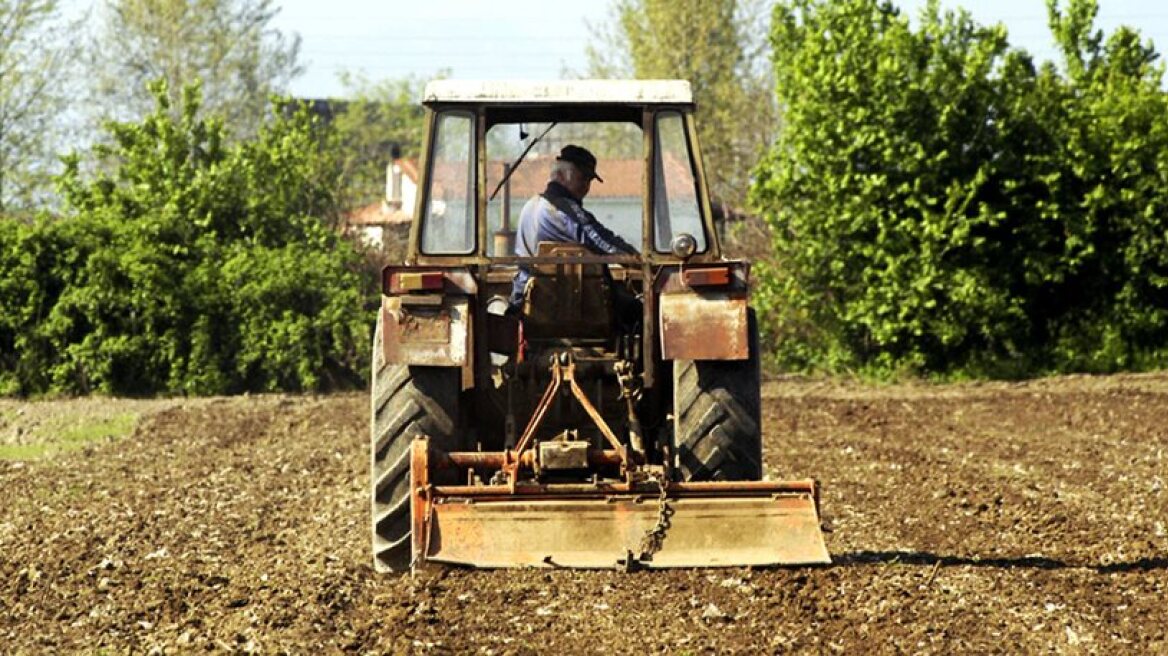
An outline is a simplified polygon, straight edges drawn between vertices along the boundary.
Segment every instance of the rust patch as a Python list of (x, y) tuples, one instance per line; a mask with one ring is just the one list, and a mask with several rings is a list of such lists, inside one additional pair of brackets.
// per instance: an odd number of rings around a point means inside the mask
[(661, 294), (659, 298), (662, 358), (666, 360), (743, 360), (749, 356), (749, 346), (746, 296), (735, 293), (701, 294), (690, 293)]
[(429, 547), (429, 517), (432, 510), (429, 489), (429, 437), (420, 435), (410, 445), (410, 476), (411, 494), (410, 498), (411, 520), (412, 567), (424, 563), (425, 555)]
[(386, 362), (433, 366), (461, 366), (467, 363), (469, 340), (469, 322), (468, 301), (466, 297), (435, 297), (437, 304), (404, 304), (405, 297), (382, 297), (384, 358)]

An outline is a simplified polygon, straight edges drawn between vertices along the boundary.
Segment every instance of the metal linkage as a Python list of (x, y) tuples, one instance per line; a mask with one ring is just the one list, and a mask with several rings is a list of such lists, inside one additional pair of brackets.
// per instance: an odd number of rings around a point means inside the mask
[(629, 425), (629, 442), (631, 447), (642, 459), (646, 459), (646, 451), (642, 428), (635, 409), (635, 404), (640, 400), (642, 393), (640, 382), (635, 374), (633, 362), (627, 361), (620, 361), (616, 363), (615, 370), (620, 387), (621, 397), (626, 401), (627, 413)]
[(506, 474), (509, 487), (514, 491), (518, 481), (518, 473), (525, 460), (525, 452), (530, 448), (536, 433), (562, 384), (567, 382), (573, 395), (597, 427), (620, 458), (622, 473), (629, 471), (633, 468), (626, 446), (621, 443), (600, 413), (590, 401), (575, 379), (575, 371), (576, 363), (568, 352), (552, 355), (550, 359), (552, 378), (525, 429), (514, 449), (504, 451), (504, 465), (501, 470)]

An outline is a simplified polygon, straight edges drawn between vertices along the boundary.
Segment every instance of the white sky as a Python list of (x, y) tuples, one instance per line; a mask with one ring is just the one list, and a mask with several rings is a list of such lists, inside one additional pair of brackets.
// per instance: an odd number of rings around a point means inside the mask
[(307, 65), (305, 74), (292, 84), (295, 95), (305, 97), (331, 96), (343, 92), (336, 75), (341, 71), (360, 72), (373, 79), (395, 78), (413, 74), (428, 78), (443, 69), (449, 69), (453, 77), (465, 79), (559, 79), (567, 66), (583, 72), (586, 67), (585, 49), (590, 33), (585, 21), (601, 25), (608, 16), (609, 0), (577, 0), (566, 2), (551, 0), (394, 0), (388, 2), (372, 0), (276, 0), (283, 9), (274, 22), (283, 31), (300, 33), (302, 59)]
[[(564, 70), (586, 70), (585, 48), (591, 35), (587, 24), (600, 25), (609, 20), (611, 0), (409, 0), (378, 1), (374, 0), (284, 0), (276, 24), (281, 30), (300, 33), (306, 73), (293, 84), (293, 92), (300, 97), (338, 96), (343, 90), (336, 77), (339, 71), (361, 72), (374, 80), (415, 74), (427, 78), (442, 69), (449, 69), (453, 77), (468, 79), (559, 78)], [(980, 23), (1005, 22), (1012, 44), (1029, 50), (1039, 60), (1055, 56), (1046, 18), (1045, 0), (942, 0), (943, 7), (965, 6)], [(1152, 38), (1162, 53), (1168, 53), (1168, 4), (1160, 0), (1101, 0), (1097, 26), (1109, 32), (1121, 23), (1136, 26), (1146, 38)], [(895, 0), (908, 16), (916, 16), (926, 0)]]
[[(600, 25), (609, 20), (611, 0), (274, 0), (281, 9), (273, 25), (286, 33), (298, 33), (302, 39), (301, 60), (307, 71), (291, 85), (293, 94), (302, 97), (330, 97), (344, 93), (337, 76), (343, 69), (376, 80), (414, 75), (427, 78), (446, 68), (454, 77), (465, 79), (507, 79), (560, 78), (565, 70), (584, 71), (586, 67), (585, 47), (591, 34), (587, 24)], [(1025, 48), (1041, 60), (1055, 56), (1047, 25), (1045, 0), (941, 0), (944, 7), (965, 6), (980, 23), (1004, 22), (1013, 45)], [(1120, 24), (1132, 25), (1154, 41), (1160, 53), (1168, 55), (1168, 3), (1163, 0), (1101, 0), (1097, 26), (1109, 32)], [(926, 0), (893, 0), (908, 16), (916, 16)], [(66, 6), (88, 5), (81, 0), (64, 0)]]

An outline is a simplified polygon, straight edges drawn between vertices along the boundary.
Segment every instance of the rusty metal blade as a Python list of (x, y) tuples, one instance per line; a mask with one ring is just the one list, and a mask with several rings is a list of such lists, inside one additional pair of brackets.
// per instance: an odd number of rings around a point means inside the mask
[[(533, 498), (513, 497), (434, 497), (428, 509), (428, 525), (423, 560), (487, 568), (526, 567), (612, 568), (630, 555), (639, 556), (644, 535), (657, 524), (659, 507), (655, 496), (618, 494), (594, 497)], [(802, 493), (734, 497), (734, 483), (724, 483), (713, 493), (683, 493), (667, 502), (672, 513), (659, 549), (637, 564), (651, 568), (825, 564), (830, 562), (820, 527), (814, 495)]]

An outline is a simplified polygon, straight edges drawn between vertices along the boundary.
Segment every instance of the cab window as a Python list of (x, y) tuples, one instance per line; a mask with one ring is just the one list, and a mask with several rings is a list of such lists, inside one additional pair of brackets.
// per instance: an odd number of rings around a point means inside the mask
[(657, 251), (668, 253), (673, 236), (687, 232), (695, 238), (698, 252), (705, 252), (707, 245), (693, 165), (682, 114), (678, 112), (663, 112), (657, 116), (656, 122), (654, 228), (655, 234), (654, 245)]
[[(642, 249), (644, 180), (643, 131), (639, 124), (626, 122), (565, 122), (554, 123), (495, 123), (486, 132), (485, 146), (487, 155), (485, 191), (488, 196), (487, 215), (487, 251), (490, 256), (513, 255), (503, 247), (509, 242), (501, 236), (518, 232), (522, 209), (545, 189), (555, 158), (564, 146), (573, 144), (588, 148), (598, 160), (596, 170), (605, 182), (594, 181), (582, 205), (602, 224), (638, 249)], [(527, 150), (516, 170), (500, 186), (507, 169)], [(490, 198), (497, 187), (499, 193)]]
[(421, 230), (421, 251), (427, 254), (466, 254), (473, 251), (475, 243), (475, 186), (473, 114), (465, 112), (444, 112), (437, 117), (430, 162), (430, 182)]

